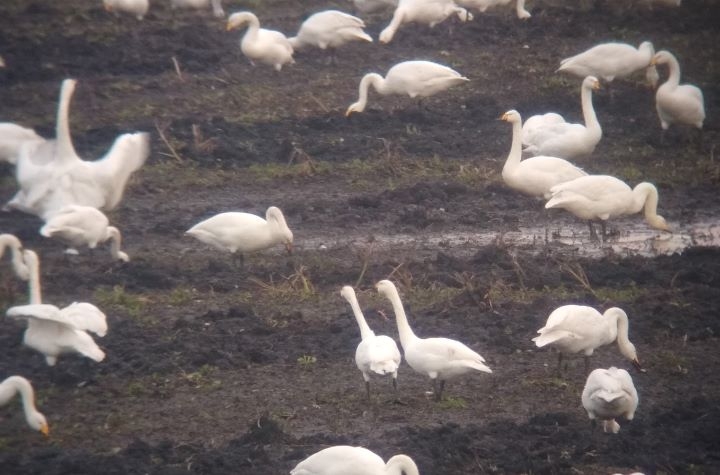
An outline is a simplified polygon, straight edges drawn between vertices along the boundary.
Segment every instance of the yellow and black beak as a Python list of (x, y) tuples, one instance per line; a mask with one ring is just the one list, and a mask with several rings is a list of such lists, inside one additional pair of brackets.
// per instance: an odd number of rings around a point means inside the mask
[(288, 254), (288, 255), (292, 255), (293, 249), (293, 244), (290, 242), (286, 242), (285, 245), (286, 250)]
[(46, 437), (49, 437), (49, 425), (47, 424), (43, 424), (40, 428), (40, 432)]

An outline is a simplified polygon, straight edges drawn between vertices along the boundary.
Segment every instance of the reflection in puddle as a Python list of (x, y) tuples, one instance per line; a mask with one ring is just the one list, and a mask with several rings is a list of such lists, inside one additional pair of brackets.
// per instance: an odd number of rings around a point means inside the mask
[[(420, 251), (435, 251), (439, 249), (456, 253), (475, 253), (479, 248), (492, 245), (544, 252), (551, 248), (553, 252), (566, 252), (585, 257), (604, 257), (612, 254), (624, 256), (632, 256), (636, 255), (650, 257), (679, 253), (691, 247), (703, 247), (720, 246), (720, 221), (692, 223), (681, 227), (676, 225), (674, 233), (663, 232), (641, 225), (636, 228), (623, 227), (620, 233), (611, 235), (602, 243), (590, 239), (588, 226), (566, 225), (562, 230), (554, 229), (520, 227), (518, 231), (473, 233), (451, 233), (425, 232), (414, 235), (408, 234), (381, 235), (376, 234), (372, 236), (373, 245), (385, 249), (406, 249), (410, 248)], [(349, 244), (347, 240), (333, 244), (320, 239), (312, 239), (305, 242), (306, 247), (317, 248), (338, 247)], [(369, 244), (367, 239), (351, 239), (352, 243), (364, 246)]]

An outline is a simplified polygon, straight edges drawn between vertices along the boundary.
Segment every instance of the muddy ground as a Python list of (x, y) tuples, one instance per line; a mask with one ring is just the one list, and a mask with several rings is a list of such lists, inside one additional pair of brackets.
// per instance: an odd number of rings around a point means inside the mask
[[(614, 221), (615, 235), (603, 245), (590, 240), (585, 224), (505, 188), (499, 175), (510, 144), (510, 126), (495, 119), (512, 107), (526, 116), (551, 110), (580, 121), (579, 80), (554, 73), (560, 59), (602, 41), (653, 42), (679, 56), (685, 80), (703, 88), (708, 116), (701, 145), (689, 131), (674, 129), (662, 143), (652, 95), (639, 75), (596, 93), (595, 104), (605, 136), (592, 156), (577, 161), (589, 172), (615, 175), (633, 184), (647, 179), (660, 190), (660, 210), (679, 235), (700, 223), (717, 236), (719, 166), (717, 161), (720, 60), (717, 49), (718, 2), (687, 0), (680, 9), (610, 9), (601, 4), (577, 10), (530, 1), (532, 19), (522, 23), (507, 9), (479, 15), (469, 24), (403, 27), (390, 45), (355, 44), (341, 50), (335, 67), (319, 52), (296, 54), (296, 63), (279, 73), (266, 66), (252, 67), (238, 51), (239, 32), (224, 32), (224, 23), (200, 12), (175, 12), (156, 1), (145, 21), (109, 15), (94, 1), (6, 1), (0, 5), (0, 52), (9, 67), (0, 71), (0, 120), (20, 123), (52, 138), (60, 80), (74, 76), (79, 82), (71, 110), (73, 138), (81, 157), (100, 158), (119, 133), (138, 130), (152, 133), (152, 156), (131, 182), (121, 205), (108, 216), (123, 232), (130, 263), (113, 264), (104, 249), (67, 257), (61, 244), (40, 237), (38, 218), (14, 212), (0, 214), (0, 232), (13, 232), (41, 255), (44, 302), (65, 305), (77, 300), (95, 303), (107, 313), (110, 331), (99, 343), (108, 355), (100, 364), (70, 354), (50, 369), (40, 355), (22, 346), (23, 323), (5, 320), (0, 331), (0, 378), (18, 373), (34, 381), (40, 409), (50, 418), (51, 436), (46, 439), (27, 428), (18, 402), (0, 411), (0, 472), (4, 474), (283, 474), (312, 452), (336, 444), (362, 445), (387, 458), (400, 451), (413, 457), (423, 474), (527, 473), (720, 473), (719, 355), (720, 255), (716, 247), (695, 245), (670, 255), (642, 254), (669, 235), (649, 230), (639, 215)], [(623, 307), (630, 317), (630, 336), (648, 373), (632, 373), (641, 398), (636, 418), (616, 435), (593, 432), (579, 400), (585, 377), (582, 360), (574, 359), (561, 379), (555, 373), (556, 354), (535, 348), (530, 340), (554, 307), (570, 303)], [(378, 298), (373, 284), (384, 277), (396, 281), (418, 335), (456, 337), (483, 355), (494, 372), (448, 382), (444, 401), (437, 404), (425, 395), (430, 383), (403, 363), (399, 376), (401, 404), (393, 404), (390, 381), (374, 380), (372, 401), (365, 401), (363, 381), (352, 360), (360, 336), (347, 304), (338, 296), (341, 285), (352, 284), (375, 332), (397, 336), (389, 303)], [(286, 257), (280, 248), (249, 256), (241, 270), (224, 254), (182, 235), (191, 225), (220, 211), (241, 210), (262, 214), (270, 204), (282, 208), (295, 235), (296, 253)], [(344, 117), (362, 75), (410, 59), (429, 59), (453, 66), (471, 82), (418, 104), (407, 98), (371, 94), (367, 112)], [(350, 2), (226, 1), (226, 11), (253, 9), (265, 26), (291, 34), (307, 14), (329, 7), (351, 10)], [(0, 290), (2, 308), (26, 302), (25, 287), (2, 262)], [(592, 365), (629, 367), (614, 345), (597, 350)], [(1, 165), (0, 201), (7, 201), (16, 190), (11, 166)], [(612, 242), (639, 232), (650, 245), (618, 252)], [(388, 14), (365, 17), (374, 38), (388, 21)], [(506, 237), (525, 233), (522, 244)]]

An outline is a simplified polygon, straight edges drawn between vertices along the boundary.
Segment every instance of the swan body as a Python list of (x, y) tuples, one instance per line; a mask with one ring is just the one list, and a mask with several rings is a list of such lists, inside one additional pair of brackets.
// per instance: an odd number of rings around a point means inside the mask
[(394, 339), (385, 335), (375, 335), (368, 325), (360, 308), (354, 290), (351, 286), (344, 286), (341, 291), (341, 296), (350, 304), (361, 333), (361, 340), (356, 349), (355, 357), (356, 365), (362, 373), (366, 386), (368, 399), (370, 394), (370, 372), (382, 375), (392, 374), (393, 384), (396, 388), (397, 373), (401, 360), (401, 354)]
[(669, 78), (656, 90), (656, 108), (663, 130), (667, 130), (672, 123), (690, 125), (702, 130), (705, 117), (704, 100), (702, 92), (698, 87), (688, 84), (680, 84), (680, 66), (675, 56), (666, 51), (659, 51), (652, 59), (652, 65), (667, 64), (669, 69)]
[(78, 156), (73, 146), (69, 128), (69, 104), (76, 85), (76, 80), (66, 79), (62, 83), (56, 128), (57, 139), (52, 140), (24, 142), (20, 148), (16, 168), (16, 177), (20, 189), (6, 207), (30, 213), (46, 219), (65, 206), (72, 204), (91, 206), (99, 209), (110, 210), (118, 205), (131, 174), (143, 165), (149, 154), (149, 133), (122, 134), (115, 141), (109, 152), (103, 158), (93, 161), (85, 161)]
[(381, 11), (396, 7), (398, 3), (398, 0), (352, 0), (356, 10), (363, 13), (372, 13)]
[(206, 9), (211, 6), (213, 12), (213, 16), (217, 18), (225, 18), (225, 13), (222, 6), (221, 0), (170, 0), (171, 9)]
[(354, 16), (335, 10), (327, 10), (313, 14), (303, 22), (296, 36), (288, 39), (294, 50), (300, 50), (307, 47), (316, 47), (323, 50), (336, 48), (352, 41), (360, 41), (373, 42), (372, 38), (364, 31), (365, 25), (363, 20)]
[(241, 51), (254, 65), (255, 61), (271, 65), (279, 72), (285, 64), (293, 64), (293, 48), (287, 37), (282, 32), (261, 28), (257, 16), (250, 12), (237, 12), (229, 16), (226, 28), (228, 31), (248, 25), (247, 30), (241, 41)]
[(277, 244), (284, 243), (289, 253), (292, 249), (293, 233), (289, 228), (280, 209), (271, 205), (267, 210), (265, 219), (250, 213), (240, 212), (227, 212), (216, 215), (195, 225), (185, 233), (224, 251), (245, 253), (257, 251), (269, 248)]
[(19, 151), (23, 143), (28, 142), (41, 142), (45, 140), (32, 129), (20, 126), (13, 123), (0, 123), (0, 161), (5, 161), (12, 164), (16, 164)]
[(109, 12), (123, 12), (135, 15), (138, 20), (142, 20), (149, 10), (149, 0), (103, 0), (104, 8)]
[(595, 369), (588, 376), (581, 398), (583, 406), (591, 420), (599, 419), (603, 421), (604, 431), (615, 433), (619, 432), (621, 426), (614, 419), (618, 417), (623, 417), (628, 420), (633, 420), (639, 401), (638, 394), (630, 375), (626, 370), (611, 367), (607, 369)]
[(539, 120), (544, 125), (536, 126), (532, 131), (527, 127), (523, 134), (526, 139), (524, 152), (534, 155), (545, 155), (559, 157), (568, 159), (591, 154), (602, 137), (602, 130), (592, 104), (592, 90), (600, 88), (599, 80), (592, 76), (588, 76), (583, 81), (581, 88), (581, 102), (585, 125), (558, 121), (558, 116), (551, 116), (551, 121), (546, 118)]
[(403, 95), (407, 94), (410, 98), (431, 96), (451, 87), (468, 81), (468, 79), (453, 69), (430, 61), (405, 61), (397, 64), (390, 68), (384, 78), (376, 73), (368, 73), (362, 79), (359, 86), (359, 97), (358, 101), (350, 105), (346, 112), (346, 117), (353, 112), (363, 112), (367, 104), (368, 92), (371, 85), (382, 95), (396, 94)]
[(111, 252), (113, 259), (128, 262), (130, 257), (124, 252), (120, 251), (122, 237), (120, 231), (115, 227), (109, 225), (109, 221), (105, 214), (95, 208), (87, 206), (70, 205), (63, 208), (49, 218), (45, 224), (40, 230), (40, 234), (50, 238), (57, 237), (74, 247), (79, 246), (86, 246), (92, 249), (101, 243), (111, 239)]
[(435, 391), (435, 400), (440, 400), (445, 380), (474, 371), (492, 373), (491, 369), (486, 365), (483, 357), (459, 341), (447, 338), (420, 338), (415, 335), (409, 324), (398, 292), (394, 284), (388, 280), (382, 280), (376, 284), (379, 293), (389, 299), (395, 313), (401, 344), (403, 348), (405, 359), (413, 370), (419, 373), (427, 375), (433, 382), (433, 386), (440, 379), (440, 391)]
[(586, 358), (592, 355), (595, 349), (613, 342), (617, 340), (618, 346), (622, 355), (640, 367), (635, 346), (630, 342), (628, 337), (629, 323), (627, 315), (622, 309), (615, 307), (610, 308), (602, 314), (590, 306), (572, 305), (565, 305), (556, 309), (550, 314), (544, 327), (538, 330), (539, 336), (532, 339), (539, 348), (549, 346), (558, 349), (561, 360), (563, 354), (583, 353)]
[[(510, 4), (512, 0), (458, 0), (457, 3), (461, 6), (470, 9), (470, 8), (478, 10), (483, 13), (489, 8), (497, 6), (502, 6)], [(516, 14), (519, 19), (527, 19), (531, 17), (531, 15), (525, 7), (525, 0), (515, 0), (516, 6)]]
[(646, 75), (654, 88), (657, 84), (657, 71), (650, 63), (655, 53), (653, 45), (650, 41), (645, 41), (636, 48), (629, 44), (616, 42), (602, 43), (574, 56), (563, 59), (557, 71), (569, 73), (582, 78), (589, 76), (594, 76), (602, 79), (607, 82), (611, 82), (616, 78), (626, 77), (641, 69), (647, 70)]
[(550, 189), (557, 184), (587, 175), (582, 169), (561, 158), (546, 156), (535, 156), (521, 161), (521, 126), (522, 120), (520, 114), (516, 111), (512, 110), (507, 112), (502, 116), (502, 120), (510, 122), (513, 128), (512, 146), (502, 171), (502, 178), (508, 186), (521, 192), (531, 196), (549, 199), (551, 195)]
[(463, 22), (474, 19), (473, 17), (466, 9), (459, 6), (452, 0), (400, 0), (395, 10), (391, 21), (386, 28), (382, 30), (379, 36), (379, 42), (386, 44), (391, 42), (395, 34), (401, 25), (407, 23), (417, 23), (426, 24), (432, 27), (445, 20), (452, 15), (456, 15)]
[(410, 457), (401, 454), (391, 457), (386, 464), (382, 458), (373, 452), (363, 447), (341, 446), (332, 446), (315, 453), (302, 461), (290, 471), (290, 475), (419, 475), (419, 471), (415, 463)]
[(11, 234), (0, 234), (0, 259), (4, 255), (6, 248), (9, 248), (12, 254), (11, 259), (15, 274), (22, 280), (28, 280), (30, 276), (30, 272), (24, 260), (22, 243), (17, 237)]
[(36, 409), (34, 391), (31, 384), (26, 378), (19, 376), (11, 376), (0, 382), (0, 406), (6, 405), (13, 399), (16, 394), (20, 395), (27, 424), (33, 429), (40, 432), (45, 436), (49, 435), (49, 427), (45, 416)]
[(87, 331), (91, 332), (103, 337), (107, 331), (106, 316), (93, 304), (76, 302), (60, 310), (54, 305), (35, 303), (27, 305), (11, 307), (6, 313), (8, 317), (17, 318), (24, 318), (28, 320), (28, 326), (24, 335), (24, 344), (44, 354), (48, 365), (52, 366), (56, 364), (58, 356), (64, 353), (79, 353), (98, 362), (104, 360), (105, 354), (97, 345)]
[(669, 231), (670, 229), (664, 218), (657, 214), (658, 194), (656, 187), (649, 182), (642, 182), (632, 189), (624, 182), (614, 177), (605, 175), (589, 175), (556, 185), (551, 188), (552, 195), (544, 208), (558, 208), (565, 209), (581, 219), (606, 221), (611, 218), (638, 213), (644, 209), (645, 219), (652, 228)]

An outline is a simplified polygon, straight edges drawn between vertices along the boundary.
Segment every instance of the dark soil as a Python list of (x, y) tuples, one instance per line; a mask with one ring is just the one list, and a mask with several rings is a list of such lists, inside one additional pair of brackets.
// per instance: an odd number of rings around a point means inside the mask
[[(60, 80), (70, 76), (79, 80), (71, 112), (73, 136), (81, 157), (101, 157), (119, 133), (137, 130), (152, 132), (153, 155), (133, 179), (120, 206), (108, 216), (123, 232), (130, 263), (113, 265), (104, 249), (66, 257), (61, 244), (39, 236), (39, 219), (18, 213), (0, 213), (0, 232), (12, 232), (41, 255), (44, 301), (63, 306), (75, 301), (93, 302), (107, 313), (110, 331), (99, 343), (108, 355), (101, 364), (68, 354), (53, 369), (22, 343), (23, 323), (5, 319), (0, 337), (0, 379), (18, 373), (34, 381), (40, 410), (50, 418), (51, 436), (47, 439), (27, 428), (18, 402), (1, 409), (0, 474), (283, 474), (312, 452), (337, 444), (364, 445), (385, 458), (400, 452), (413, 456), (423, 474), (530, 473), (720, 473), (720, 356), (720, 251), (711, 247), (692, 247), (679, 254), (650, 257), (607, 251), (601, 260), (584, 257), (599, 244), (588, 239), (586, 228), (565, 213), (543, 213), (541, 204), (505, 188), (499, 174), (510, 144), (510, 126), (495, 119), (513, 107), (525, 116), (551, 110), (580, 121), (579, 80), (554, 73), (560, 59), (603, 41), (652, 42), (680, 58), (684, 80), (703, 88), (708, 113), (702, 145), (689, 131), (672, 128), (662, 143), (652, 95), (639, 77), (617, 82), (594, 98), (605, 136), (592, 156), (578, 162), (589, 172), (615, 175), (630, 182), (651, 181), (660, 189), (660, 211), (678, 233), (696, 221), (717, 222), (720, 169), (713, 157), (719, 140), (720, 66), (717, 45), (720, 5), (715, 1), (688, 0), (678, 9), (616, 11), (602, 7), (577, 10), (529, 2), (533, 18), (520, 23), (509, 8), (478, 16), (469, 24), (403, 27), (390, 45), (356, 44), (340, 50), (338, 66), (329, 66), (320, 52), (296, 54), (297, 63), (278, 73), (266, 66), (251, 67), (239, 51), (237, 32), (228, 33), (209, 13), (179, 12), (155, 1), (145, 21), (106, 14), (98, 1), (3, 1), (0, 7), (0, 52), (9, 66), (0, 72), (0, 120), (19, 123), (52, 138)], [(531, 339), (553, 309), (567, 303), (623, 307), (630, 317), (630, 336), (648, 373), (632, 373), (641, 398), (637, 415), (616, 436), (593, 431), (579, 400), (585, 378), (582, 359), (573, 359), (563, 378), (555, 376), (556, 354), (535, 348)], [(373, 284), (384, 277), (396, 281), (418, 335), (456, 337), (483, 355), (494, 372), (449, 381), (442, 403), (425, 396), (430, 382), (403, 363), (399, 378), (401, 404), (393, 404), (391, 382), (374, 379), (372, 401), (366, 402), (362, 378), (352, 359), (360, 336), (348, 305), (339, 297), (340, 286), (353, 283), (375, 333), (397, 336), (388, 303), (378, 297)], [(223, 254), (182, 235), (191, 225), (220, 211), (241, 210), (262, 214), (270, 204), (282, 208), (295, 235), (296, 252), (288, 258), (279, 248), (248, 257), (242, 270)], [(431, 59), (454, 67), (472, 81), (418, 104), (405, 97), (371, 95), (367, 111), (344, 118), (362, 75), (410, 59)], [(329, 7), (349, 10), (350, 2), (225, 1), (227, 12), (252, 8), (265, 26), (291, 34), (308, 14)], [(25, 302), (25, 289), (3, 261), (0, 288), (3, 308)], [(549, 222), (549, 237), (523, 247), (505, 242), (501, 234), (536, 225)], [(630, 367), (613, 345), (596, 351), (592, 365)], [(453, 235), (498, 233), (492, 246), (456, 245)], [(16, 190), (11, 167), (1, 164), (0, 201), (9, 200)], [(646, 227), (638, 215), (612, 223), (618, 230)], [(559, 245), (552, 236), (571, 229), (579, 235), (574, 246)], [(382, 14), (365, 19), (374, 38), (389, 20)]]

